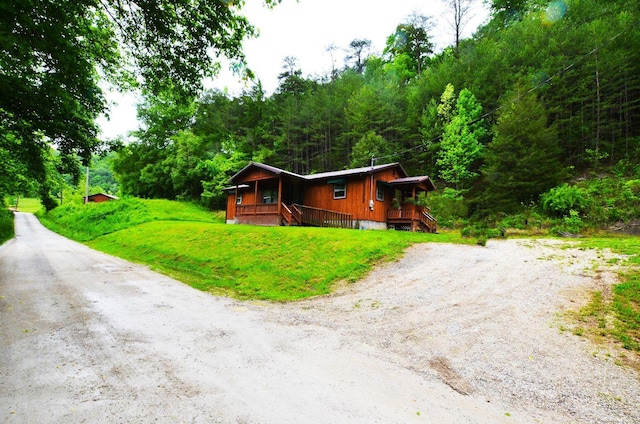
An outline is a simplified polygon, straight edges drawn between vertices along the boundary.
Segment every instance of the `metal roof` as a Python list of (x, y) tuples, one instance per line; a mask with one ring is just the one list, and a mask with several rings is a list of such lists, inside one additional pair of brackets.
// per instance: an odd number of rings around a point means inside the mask
[(298, 178), (304, 179), (304, 176), (297, 174), (275, 167), (257, 162), (252, 161), (241, 170), (231, 177), (229, 181), (232, 182), (246, 171), (252, 167), (257, 167), (263, 169), (276, 175), (285, 174), (293, 177)]
[(346, 176), (364, 174), (368, 174), (376, 172), (382, 170), (396, 167), (401, 170), (402, 174), (407, 175), (406, 171), (402, 167), (398, 162), (394, 163), (379, 165), (357, 168), (335, 171), (321, 173), (304, 176), (305, 179), (310, 180), (318, 180), (327, 178), (342, 177)]
[(410, 177), (400, 178), (393, 180), (389, 181), (388, 184), (397, 186), (402, 185), (411, 185), (416, 184), (425, 183), (426, 186), (432, 190), (435, 190), (435, 186), (431, 180), (429, 176), (416, 176), (414, 177)]
[(307, 175), (302, 175), (291, 172), (275, 167), (257, 162), (252, 161), (241, 170), (231, 177), (229, 181), (232, 183), (240, 176), (252, 167), (257, 167), (263, 169), (276, 175), (282, 174), (303, 180), (314, 181), (331, 178), (341, 177), (345, 177), (353, 175), (371, 174), (381, 170), (392, 168), (396, 168), (400, 170), (401, 175), (407, 176), (406, 172), (398, 162), (386, 164), (341, 170)]

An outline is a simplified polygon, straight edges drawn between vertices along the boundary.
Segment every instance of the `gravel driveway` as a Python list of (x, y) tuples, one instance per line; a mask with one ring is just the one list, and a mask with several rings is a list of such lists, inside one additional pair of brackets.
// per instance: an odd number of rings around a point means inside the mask
[(16, 238), (0, 247), (0, 421), (20, 423), (64, 422), (79, 423), (147, 422), (240, 423), (433, 423), (640, 422), (640, 383), (637, 373), (615, 364), (615, 355), (561, 329), (560, 312), (584, 303), (586, 289), (614, 281), (607, 272), (593, 272), (594, 264), (606, 261), (594, 251), (562, 249), (550, 242), (508, 240), (488, 243), (487, 247), (432, 244), (412, 246), (401, 260), (375, 270), (365, 280), (339, 288), (333, 295), (287, 305), (239, 301), (211, 296), (138, 266), (97, 252), (47, 231), (30, 214), (16, 214)]

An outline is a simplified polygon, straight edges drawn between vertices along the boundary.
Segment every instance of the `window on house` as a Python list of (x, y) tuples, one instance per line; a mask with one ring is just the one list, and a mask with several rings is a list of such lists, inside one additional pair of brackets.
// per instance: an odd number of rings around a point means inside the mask
[(377, 184), (376, 191), (376, 200), (381, 201), (381, 202), (384, 201), (384, 190), (381, 184)]
[(336, 199), (342, 199), (346, 198), (346, 184), (344, 183), (336, 183), (338, 184), (334, 184), (334, 191), (333, 198)]
[(236, 199), (236, 204), (238, 205), (242, 204), (242, 193), (238, 193)]
[(263, 190), (262, 201), (262, 202), (266, 204), (270, 204), (277, 203), (278, 198), (278, 194), (277, 190)]

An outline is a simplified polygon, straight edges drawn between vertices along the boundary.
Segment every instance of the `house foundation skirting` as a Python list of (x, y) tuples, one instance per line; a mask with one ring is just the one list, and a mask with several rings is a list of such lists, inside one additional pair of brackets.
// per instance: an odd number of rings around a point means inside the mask
[(237, 216), (235, 219), (235, 223), (240, 224), (245, 224), (265, 226), (276, 226), (280, 225), (280, 216), (268, 214), (269, 215), (255, 215)]
[(366, 230), (387, 230), (388, 228), (386, 223), (382, 222), (363, 220), (357, 221), (355, 220), (353, 221), (358, 223), (357, 229)]

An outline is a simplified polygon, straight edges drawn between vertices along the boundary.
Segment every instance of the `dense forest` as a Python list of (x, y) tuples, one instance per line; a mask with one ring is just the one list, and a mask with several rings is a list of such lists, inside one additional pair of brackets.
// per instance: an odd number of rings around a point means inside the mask
[[(618, 200), (601, 200), (598, 212), (591, 211), (590, 221), (602, 223), (639, 218), (640, 196), (640, 4), (635, 0), (489, 0), (490, 18), (471, 38), (452, 37), (451, 46), (435, 53), (432, 40), (435, 18), (414, 13), (398, 24), (382, 52), (373, 54), (367, 38), (353, 40), (345, 49), (345, 64), (322, 76), (307, 77), (294, 57), (284, 57), (276, 91), (268, 94), (257, 80), (237, 97), (218, 91), (199, 91), (193, 79), (209, 75), (205, 57), (187, 61), (167, 55), (156, 39), (170, 46), (190, 41), (177, 32), (185, 23), (170, 21), (173, 27), (160, 25), (165, 9), (141, 10), (141, 17), (156, 25), (139, 34), (125, 10), (96, 12), (99, 19), (116, 19), (111, 32), (86, 31), (103, 44), (94, 44), (90, 52), (96, 64), (106, 63), (113, 81), (144, 80), (138, 114), (141, 125), (128, 144), (112, 143), (109, 164), (117, 176), (121, 195), (199, 201), (213, 209), (222, 207), (228, 178), (253, 159), (297, 173), (304, 174), (399, 161), (410, 175), (430, 175), (439, 189), (428, 201), (442, 218), (451, 213), (460, 218), (515, 214), (541, 206), (550, 215), (586, 214), (590, 194), (622, 196), (627, 203), (614, 205)], [(21, 110), (8, 100), (1, 104), (0, 161), (12, 171), (12, 178), (0, 177), (0, 194), (37, 189), (50, 209), (64, 180), (56, 172), (79, 174), (67, 165), (71, 156), (90, 164), (90, 153), (105, 148), (94, 141), (95, 127), (91, 120), (105, 106), (103, 98), (92, 94), (97, 106), (86, 113), (88, 102), (58, 111), (83, 124), (67, 135), (64, 124), (76, 122), (64, 116), (38, 130), (39, 112), (20, 117)], [(230, 37), (223, 27), (214, 35), (198, 25), (185, 52), (205, 44), (239, 57), (241, 36)], [(130, 42), (130, 55), (141, 71), (122, 77), (121, 54), (104, 40), (115, 39), (121, 30), (121, 42)], [(245, 35), (254, 31), (244, 19), (224, 15), (226, 24)], [(95, 83), (59, 93), (63, 96), (84, 96), (97, 90), (95, 75), (87, 71)], [(26, 133), (40, 146), (46, 145), (35, 138), (59, 139), (55, 152), (23, 142)], [(586, 181), (602, 180), (586, 189), (579, 184)], [(203, 17), (184, 13), (178, 16), (195, 20)], [(214, 10), (210, 15), (228, 14), (228, 9)], [(467, 6), (472, 0), (446, 2)], [(43, 65), (34, 64), (32, 72), (41, 72)], [(117, 188), (111, 183), (102, 189), (113, 191)], [(15, 73), (26, 81), (33, 76)], [(135, 48), (148, 42), (146, 50)], [(177, 8), (183, 1), (167, 5)]]
[(491, 19), (472, 36), (436, 54), (431, 43), (433, 18), (413, 14), (397, 26), (381, 55), (367, 55), (368, 39), (355, 40), (349, 45), (346, 66), (322, 77), (306, 78), (293, 57), (285, 58), (277, 90), (268, 96), (259, 82), (235, 98), (214, 90), (186, 103), (171, 95), (147, 96), (138, 111), (143, 127), (134, 134), (137, 141), (121, 148), (113, 166), (122, 184), (123, 193), (144, 197), (197, 199), (213, 208), (222, 206), (222, 190), (231, 175), (253, 159), (302, 174), (333, 170), (376, 163), (400, 162), (410, 174), (429, 175), (451, 196), (464, 199), (467, 214), (512, 213), (539, 202), (542, 194), (575, 178), (614, 169), (617, 173), (634, 175), (640, 152), (640, 6), (636, 0), (547, 2), (494, 0), (491, 4)]

